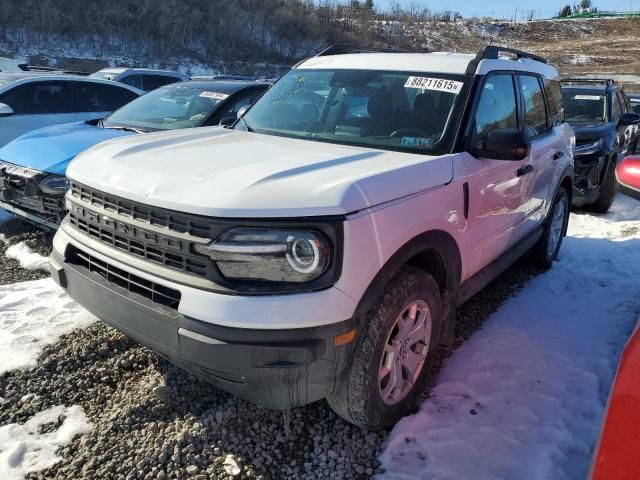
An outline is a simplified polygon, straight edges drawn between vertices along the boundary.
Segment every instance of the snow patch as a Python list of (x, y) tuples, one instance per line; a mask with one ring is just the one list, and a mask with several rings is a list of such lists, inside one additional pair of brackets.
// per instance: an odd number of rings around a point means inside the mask
[(38, 270), (48, 271), (49, 267), (48, 258), (32, 251), (30, 247), (23, 242), (20, 242), (9, 247), (6, 251), (6, 257), (17, 260), (22, 268), (33, 271)]
[(599, 431), (604, 410), (621, 351), (636, 322), (640, 293), (640, 203), (619, 194), (611, 210), (607, 215), (572, 214), (568, 236), (563, 243), (560, 260), (547, 272), (530, 281), (524, 290), (505, 303), (472, 338), (459, 348), (445, 364), (429, 399), (424, 402), (419, 412), (400, 421), (392, 431), (380, 458), (386, 473), (379, 478), (402, 479), (446, 479), (473, 478), (487, 480), (511, 478), (522, 480), (586, 478)]
[[(28, 473), (43, 470), (55, 464), (61, 459), (56, 453), (59, 448), (72, 442), (75, 437), (91, 431), (91, 426), (82, 408), (76, 405), (71, 407), (55, 406), (41, 412), (37, 413), (23, 424), (10, 424), (0, 427), (0, 476), (5, 480), (22, 480)], [(58, 427), (47, 433), (42, 433), (43, 427), (52, 424), (56, 425), (62, 422)]]
[(15, 369), (31, 367), (35, 365), (42, 350), (45, 346), (55, 343), (59, 337), (77, 328), (85, 327), (96, 320), (50, 279), (39, 280), (0, 286), (0, 350), (2, 357), (0, 364), (0, 374)]

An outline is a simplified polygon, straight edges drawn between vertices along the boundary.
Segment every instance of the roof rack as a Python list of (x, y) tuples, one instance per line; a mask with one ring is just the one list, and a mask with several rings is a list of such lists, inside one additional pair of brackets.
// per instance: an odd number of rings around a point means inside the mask
[(68, 70), (52, 67), (43, 66), (37, 65), (28, 65), (26, 71), (45, 72), (64, 74), (79, 75), (87, 76), (91, 73), (87, 72), (81, 71)]
[(523, 51), (506, 47), (497, 46), (489, 45), (479, 52), (476, 58), (477, 60), (490, 59), (498, 59), (501, 52), (511, 54), (518, 59), (524, 58), (547, 64), (548, 62), (546, 59), (540, 56)]
[(351, 54), (368, 53), (407, 53), (407, 50), (397, 49), (388, 49), (372, 47), (364, 47), (345, 45), (333, 45), (326, 48), (314, 56), (316, 57)]
[(615, 86), (615, 80), (610, 78), (605, 78), (583, 77), (568, 77), (560, 79), (561, 83), (584, 83), (599, 84), (603, 84), (607, 87)]

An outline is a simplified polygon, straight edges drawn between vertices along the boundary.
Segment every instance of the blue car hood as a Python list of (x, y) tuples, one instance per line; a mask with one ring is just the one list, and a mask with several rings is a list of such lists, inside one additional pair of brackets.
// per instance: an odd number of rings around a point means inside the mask
[(68, 165), (76, 155), (98, 143), (117, 137), (133, 135), (133, 132), (113, 129), (106, 129), (83, 122), (78, 122), (42, 128), (32, 131), (17, 138), (0, 148), (0, 160), (14, 164), (54, 174), (64, 175)]

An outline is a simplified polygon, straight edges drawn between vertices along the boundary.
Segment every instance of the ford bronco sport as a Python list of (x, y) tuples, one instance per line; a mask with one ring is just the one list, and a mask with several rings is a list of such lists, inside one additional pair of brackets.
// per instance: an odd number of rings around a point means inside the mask
[(527, 251), (538, 264), (548, 268), (555, 259), (566, 231), (572, 187), (574, 135), (562, 117), (562, 102), (556, 70), (540, 58), (523, 52), (490, 46), (478, 54), (348, 53), (347, 49), (330, 49), (297, 65), (258, 100), (231, 128), (214, 127), (151, 134), (106, 141), (75, 158), (68, 170), (71, 186), (66, 198), (69, 213), (55, 236), (51, 261), (53, 278), (93, 314), (182, 367), (230, 392), (272, 409), (286, 409), (326, 398), (337, 414), (369, 430), (389, 426), (412, 409), (424, 388), (439, 344), (453, 340), (456, 308)]
[(574, 129), (576, 137), (575, 160), (575, 175), (573, 205), (586, 208), (597, 213), (606, 213), (612, 204), (615, 196), (616, 186), (615, 170), (617, 162), (635, 151), (638, 134), (639, 114), (633, 111), (622, 88), (613, 79), (575, 78), (562, 80), (562, 93), (564, 101), (566, 120)]

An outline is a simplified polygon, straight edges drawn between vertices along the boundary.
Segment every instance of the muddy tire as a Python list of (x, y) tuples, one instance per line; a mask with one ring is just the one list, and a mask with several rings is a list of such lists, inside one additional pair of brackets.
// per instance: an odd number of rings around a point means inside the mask
[(615, 168), (615, 161), (609, 161), (604, 175), (599, 197), (595, 202), (585, 207), (589, 210), (595, 213), (603, 214), (607, 212), (613, 203), (616, 189)]
[(550, 268), (557, 257), (559, 251), (567, 228), (570, 210), (570, 204), (567, 191), (561, 187), (558, 191), (551, 207), (543, 228), (543, 233), (531, 252), (531, 258), (533, 263), (537, 266), (544, 269)]
[(404, 267), (387, 285), (381, 297), (368, 314), (355, 348), (354, 357), (349, 370), (344, 373), (339, 383), (327, 400), (334, 411), (347, 421), (369, 430), (376, 430), (389, 427), (413, 410), (428, 381), (430, 372), (439, 346), (442, 323), (442, 308), (439, 288), (433, 278), (421, 270), (411, 267)]

